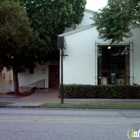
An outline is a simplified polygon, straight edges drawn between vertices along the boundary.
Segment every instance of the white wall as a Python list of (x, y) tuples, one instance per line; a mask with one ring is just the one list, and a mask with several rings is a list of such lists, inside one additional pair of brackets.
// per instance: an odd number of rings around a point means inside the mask
[[(68, 56), (64, 57), (64, 84), (89, 84), (96, 85), (97, 83), (97, 74), (98, 76), (97, 69), (97, 50), (96, 52), (97, 43), (95, 46), (95, 42), (101, 43), (103, 45), (110, 45), (109, 41), (104, 42), (103, 40), (99, 40), (98, 38), (98, 34), (97, 30), (93, 27), (88, 29), (79, 31), (71, 32), (63, 34), (65, 36), (66, 46), (65, 54), (68, 54)], [(127, 38), (129, 39), (124, 38), (124, 41), (119, 44), (124, 45), (130, 45), (130, 82), (131, 84), (135, 83), (140, 85), (140, 38), (139, 40), (140, 32), (140, 28), (137, 28), (132, 30), (133, 35), (131, 38)]]
[[(34, 74), (29, 74), (29, 70), (27, 68), (26, 72), (20, 73), (18, 74), (19, 82), (19, 86), (25, 86), (31, 84), (40, 80), (45, 79), (45, 88), (48, 88), (48, 63), (44, 64), (46, 65), (38, 65), (34, 70)], [(42, 73), (42, 70), (45, 69), (45, 74)]]
[[(33, 74), (29, 74), (29, 70), (28, 68), (25, 72), (21, 73), (18, 74), (19, 81), (19, 85), (20, 87), (22, 86), (26, 86), (34, 83), (40, 80), (44, 80), (45, 78), (45, 88), (49, 88), (49, 65), (57, 65), (59, 64), (58, 61), (48, 61), (47, 63), (43, 65), (39, 65), (39, 63), (35, 69), (34, 68), (34, 72)], [(44, 70), (45, 68), (45, 73), (42, 72), (42, 70)]]
[(132, 70), (134, 74), (133, 81), (135, 84), (139, 84), (140, 86), (140, 28), (137, 28), (132, 30), (133, 34), (133, 49), (132, 47), (134, 55), (132, 55), (132, 61), (131, 59), (132, 63)]
[(93, 23), (93, 20), (89, 18), (93, 17), (93, 11), (89, 10), (85, 10), (84, 15), (82, 22), (78, 25), (76, 27), (77, 29), (81, 27), (85, 27), (83, 26), (89, 25)]
[(66, 43), (66, 50), (63, 52), (69, 56), (64, 57), (63, 65), (64, 65), (63, 73), (64, 79), (64, 84), (75, 84), (73, 83), (80, 84), (89, 84), (93, 85), (96, 83), (95, 74), (96, 70), (95, 69), (95, 62), (96, 64), (95, 57), (95, 40), (98, 34), (95, 28), (93, 26), (92, 28), (85, 30), (81, 31), (83, 32), (79, 32), (66, 36), (65, 35)]

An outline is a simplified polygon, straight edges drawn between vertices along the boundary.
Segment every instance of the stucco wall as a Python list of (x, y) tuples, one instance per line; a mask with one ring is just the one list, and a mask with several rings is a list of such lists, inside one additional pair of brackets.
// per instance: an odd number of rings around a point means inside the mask
[(89, 10), (85, 10), (84, 15), (82, 22), (78, 25), (77, 24), (77, 28), (83, 27), (87, 25), (89, 25), (93, 23), (93, 20), (89, 18), (92, 18), (93, 16), (93, 11)]
[[(19, 82), (19, 86), (25, 86), (31, 84), (40, 80), (45, 79), (45, 87), (48, 88), (48, 63), (44, 64), (46, 65), (39, 65), (34, 69), (34, 73), (33, 74), (29, 74), (29, 70), (27, 69), (25, 72), (21, 73), (18, 74)], [(45, 69), (45, 73), (43, 75), (42, 70)]]
[(28, 68), (25, 72), (21, 73), (18, 74), (19, 81), (19, 85), (20, 87), (23, 86), (27, 86), (36, 82), (40, 80), (44, 80), (45, 78), (45, 88), (49, 88), (49, 66), (52, 65), (57, 65), (59, 64), (58, 61), (48, 61), (47, 63), (43, 65), (39, 65), (39, 63), (35, 69), (34, 68), (34, 73), (32, 74), (29, 73), (29, 69)]
[[(66, 48), (64, 51), (67, 56), (64, 57), (64, 62), (63, 60), (64, 66), (63, 70), (64, 72), (64, 84), (89, 84), (96, 85), (97, 83), (97, 50), (97, 44), (100, 43), (103, 45), (110, 45), (109, 41), (104, 42), (103, 40), (99, 40), (98, 37), (98, 33), (95, 27), (94, 27), (76, 32), (69, 32), (69, 34), (66, 34), (61, 35), (65, 37), (65, 40)], [(130, 84), (136, 83), (134, 84), (140, 84), (140, 38), (139, 40), (140, 32), (140, 28), (136, 28), (132, 30), (133, 36), (129, 38), (124, 38), (124, 41), (119, 43), (122, 45), (129, 45), (130, 47)]]
[(64, 80), (64, 84), (75, 84), (73, 83), (80, 84), (90, 84), (92, 85), (96, 83), (95, 72), (96, 74), (95, 62), (96, 64), (95, 55), (95, 40), (97, 35), (93, 35), (96, 34), (97, 34), (97, 32), (94, 27), (80, 32), (79, 32), (66, 36), (65, 37), (66, 48), (63, 52), (69, 56), (64, 57), (63, 66), (64, 64), (63, 72)]
[(132, 49), (134, 55), (132, 55), (132, 68), (131, 68), (134, 74), (133, 73), (134, 78), (133, 76), (133, 81), (135, 84), (139, 84), (140, 86), (140, 37), (139, 39), (140, 35), (140, 28), (136, 28), (132, 30), (133, 34), (133, 49), (132, 47), (133, 51)]

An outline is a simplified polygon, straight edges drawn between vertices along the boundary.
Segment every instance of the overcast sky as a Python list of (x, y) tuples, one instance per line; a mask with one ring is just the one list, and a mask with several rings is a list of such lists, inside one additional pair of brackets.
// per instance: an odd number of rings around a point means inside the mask
[(87, 9), (97, 11), (98, 11), (98, 9), (103, 7), (107, 5), (107, 1), (109, 0), (87, 0), (86, 10)]

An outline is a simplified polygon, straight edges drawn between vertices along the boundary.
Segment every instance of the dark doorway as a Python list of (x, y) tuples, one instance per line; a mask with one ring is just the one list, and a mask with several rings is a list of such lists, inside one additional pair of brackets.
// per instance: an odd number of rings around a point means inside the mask
[(59, 84), (59, 65), (49, 65), (49, 88), (58, 88)]

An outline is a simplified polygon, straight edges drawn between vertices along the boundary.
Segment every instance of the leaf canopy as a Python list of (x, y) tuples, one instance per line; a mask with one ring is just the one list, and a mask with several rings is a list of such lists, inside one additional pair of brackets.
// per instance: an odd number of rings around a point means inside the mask
[(93, 18), (94, 24), (99, 32), (99, 37), (105, 40), (111, 40), (112, 44), (115, 41), (119, 42), (123, 40), (123, 37), (130, 38), (128, 37), (132, 36), (131, 31), (131, 29), (139, 25), (140, 25), (140, 0), (110, 0), (107, 6), (97, 12), (94, 12), (93, 14)]
[[(31, 27), (30, 26), (29, 18), (27, 16), (26, 12), (22, 6), (20, 6), (20, 3), (13, 0), (1, 0), (0, 3), (0, 66), (1, 68), (5, 67), (8, 69), (13, 69), (13, 68), (15, 65), (19, 65), (19, 70), (21, 66), (22, 68), (23, 63), (22, 62), (17, 64), (17, 63), (21, 58), (21, 52), (24, 48), (30, 41), (31, 36), (32, 38), (33, 32), (33, 31)], [(16, 59), (18, 60), (15, 60)]]
[(58, 49), (57, 48), (57, 35), (63, 33), (66, 27), (75, 27), (75, 25), (80, 23), (81, 22), (84, 15), (85, 6), (86, 4), (86, 0), (22, 0), (23, 4), (26, 9), (31, 23), (31, 27), (35, 30), (34, 31), (40, 38), (41, 39), (45, 41), (47, 46), (48, 46), (49, 51)]

